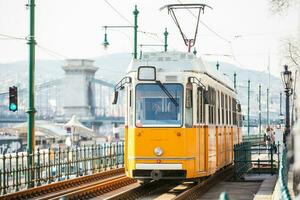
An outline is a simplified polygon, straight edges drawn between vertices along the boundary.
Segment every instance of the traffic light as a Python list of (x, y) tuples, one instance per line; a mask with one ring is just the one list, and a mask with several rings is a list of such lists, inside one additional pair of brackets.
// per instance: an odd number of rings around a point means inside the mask
[(17, 111), (18, 109), (18, 94), (17, 87), (13, 86), (14, 87), (9, 87), (9, 110), (13, 112)]

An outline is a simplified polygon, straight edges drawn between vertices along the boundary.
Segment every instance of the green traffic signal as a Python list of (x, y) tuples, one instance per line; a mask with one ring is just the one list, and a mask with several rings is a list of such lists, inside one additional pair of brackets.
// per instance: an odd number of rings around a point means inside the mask
[(9, 110), (14, 112), (17, 111), (17, 105), (15, 103), (11, 103), (9, 106)]
[(17, 111), (18, 109), (18, 90), (16, 86), (12, 86), (14, 87), (9, 87), (9, 110), (13, 112)]

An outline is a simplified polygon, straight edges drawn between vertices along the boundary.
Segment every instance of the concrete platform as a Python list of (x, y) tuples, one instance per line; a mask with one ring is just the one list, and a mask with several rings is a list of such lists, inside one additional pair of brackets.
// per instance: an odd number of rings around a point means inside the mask
[(277, 177), (277, 175), (273, 175), (273, 176), (266, 177), (266, 178), (262, 183), (259, 189), (254, 198), (254, 200), (271, 200), (272, 198), (273, 193), (275, 185), (276, 185)]

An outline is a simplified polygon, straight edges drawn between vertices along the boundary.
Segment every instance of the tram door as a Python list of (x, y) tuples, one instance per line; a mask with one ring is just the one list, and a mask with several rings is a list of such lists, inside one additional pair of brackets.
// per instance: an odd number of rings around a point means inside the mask
[(197, 132), (196, 130), (197, 136), (197, 140), (198, 145), (197, 146), (199, 154), (199, 157), (197, 165), (199, 165), (197, 167), (199, 172), (204, 172), (205, 170), (205, 159), (206, 151), (205, 153), (206, 137), (206, 132), (207, 127), (203, 125), (205, 121), (204, 103), (203, 98), (203, 92), (202, 88), (198, 88), (197, 93), (197, 110), (196, 108), (197, 116)]

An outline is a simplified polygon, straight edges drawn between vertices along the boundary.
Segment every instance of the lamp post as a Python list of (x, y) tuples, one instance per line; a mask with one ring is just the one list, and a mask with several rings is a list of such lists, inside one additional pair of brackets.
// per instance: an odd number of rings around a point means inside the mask
[(235, 71), (234, 74), (234, 87), (235, 91), (237, 91), (236, 78), (237, 75)]
[(258, 98), (259, 104), (259, 138), (261, 135), (261, 127), (262, 121), (261, 106), (261, 85), (259, 85), (259, 94)]
[(139, 12), (137, 9), (137, 7), (135, 4), (135, 10), (133, 11), (134, 19), (134, 25), (132, 26), (103, 26), (104, 30), (105, 28), (104, 38), (104, 42), (102, 44), (106, 49), (109, 44), (109, 43), (107, 39), (107, 29), (110, 28), (133, 28), (134, 32), (134, 40), (133, 51), (133, 55), (134, 59), (137, 59), (137, 38), (138, 26), (137, 19)]
[(29, 51), (29, 104), (27, 114), (28, 112), (28, 123), (27, 144), (27, 148), (28, 158), (27, 162), (29, 170), (28, 171), (28, 178), (29, 182), (28, 187), (30, 188), (34, 186), (34, 171), (33, 167), (34, 163), (34, 159), (33, 157), (35, 146), (35, 114), (36, 112), (34, 100), (34, 92), (35, 62), (35, 47), (36, 43), (35, 38), (35, 0), (30, 0), (28, 5), (29, 9), (30, 25), (30, 30), (28, 39)]
[(165, 28), (164, 37), (164, 51), (167, 52), (168, 42), (167, 43), (168, 36), (169, 32), (168, 34), (167, 28)]
[(142, 48), (143, 46), (146, 47), (144, 46), (148, 47), (146, 46), (151, 47), (149, 46), (153, 47), (162, 46), (164, 47), (164, 52), (167, 52), (168, 42), (167, 43), (168, 37), (169, 32), (168, 34), (167, 29), (168, 28), (165, 28), (164, 37), (164, 44), (140, 44), (140, 59), (142, 59), (142, 53), (143, 55)]
[(248, 100), (247, 115), (247, 128), (248, 138), (250, 134), (250, 80), (248, 80)]
[(284, 85), (286, 97), (286, 118), (285, 131), (283, 141), (286, 145), (286, 138), (290, 133), (290, 119), (289, 102), (289, 97), (292, 93), (292, 89), (291, 91), (292, 86), (292, 82), (291, 71), (288, 70), (288, 66), (286, 65), (284, 65), (284, 71), (281, 72), (281, 77)]

